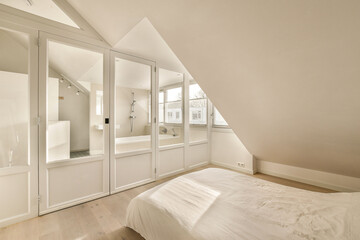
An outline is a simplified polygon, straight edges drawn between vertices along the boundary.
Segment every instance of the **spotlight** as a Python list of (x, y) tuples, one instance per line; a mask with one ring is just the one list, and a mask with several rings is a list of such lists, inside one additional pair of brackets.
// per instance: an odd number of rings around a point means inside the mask
[(80, 95), (80, 91), (77, 91), (76, 94), (77, 95), (79, 96)]
[(60, 83), (63, 83), (64, 81), (64, 79), (62, 77), (60, 80)]
[(73, 86), (70, 84), (66, 87), (69, 89)]

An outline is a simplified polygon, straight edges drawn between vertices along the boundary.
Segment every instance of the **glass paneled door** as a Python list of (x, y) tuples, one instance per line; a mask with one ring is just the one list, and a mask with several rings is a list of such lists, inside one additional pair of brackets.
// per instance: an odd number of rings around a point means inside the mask
[(184, 82), (184, 74), (179, 72), (172, 71), (167, 69), (159, 68), (158, 75), (158, 84), (159, 88), (158, 97), (158, 116), (159, 120), (158, 129), (158, 138), (157, 161), (157, 177), (161, 178), (176, 174), (184, 170), (185, 168), (185, 133), (184, 96)]
[(106, 50), (48, 34), (41, 33), (40, 40), (40, 113), (41, 120), (40, 127), (40, 157), (39, 182), (41, 199), (40, 204), (40, 214), (46, 213), (96, 198), (109, 194), (109, 125), (107, 120), (109, 116), (108, 98), (108, 79), (105, 61), (108, 61), (108, 51)]
[(38, 133), (37, 116), (38, 94), (37, 90), (38, 82), (38, 63), (37, 59), (38, 55), (38, 48), (36, 43), (37, 31), (31, 31), (0, 21), (0, 227), (29, 218), (37, 216), (38, 208), (38, 202), (37, 198), (38, 192), (37, 172), (38, 146)]
[(155, 63), (150, 61), (115, 52), (111, 52), (111, 75), (110, 79), (111, 83), (110, 90), (111, 88), (111, 121), (110, 125), (111, 129), (111, 163), (110, 167), (111, 171), (111, 193), (116, 192), (140, 185), (155, 180), (155, 126), (153, 117), (155, 110), (155, 96), (153, 93), (155, 90)]

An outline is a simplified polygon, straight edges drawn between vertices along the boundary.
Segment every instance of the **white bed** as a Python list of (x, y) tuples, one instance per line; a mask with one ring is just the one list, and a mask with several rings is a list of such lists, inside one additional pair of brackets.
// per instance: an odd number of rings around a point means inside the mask
[(318, 193), (284, 186), (234, 172), (221, 169), (210, 168), (204, 170), (184, 175), (147, 191), (134, 198), (129, 205), (127, 213), (127, 226), (135, 230), (148, 240), (182, 240), (249, 239), (274, 240), (284, 239), (288, 240), (307, 239), (360, 239), (360, 193)]

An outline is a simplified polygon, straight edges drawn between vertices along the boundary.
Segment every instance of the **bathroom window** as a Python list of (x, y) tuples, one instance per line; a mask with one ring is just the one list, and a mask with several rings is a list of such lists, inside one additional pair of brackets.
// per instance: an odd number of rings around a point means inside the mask
[[(166, 90), (165, 103), (165, 123), (170, 123), (181, 124), (182, 122), (182, 87), (174, 87), (176, 88), (171, 88)], [(161, 106), (159, 106), (159, 109), (162, 109)], [(159, 105), (161, 105), (160, 102), (159, 100)], [(161, 118), (160, 121), (161, 123)]]
[(227, 123), (218, 110), (214, 107), (214, 114), (213, 125), (216, 126), (223, 127), (227, 127), (228, 125)]
[(103, 91), (96, 91), (96, 115), (101, 116), (99, 115), (103, 115)]
[(189, 87), (189, 107), (190, 115), (189, 113), (190, 118), (189, 120), (190, 124), (201, 124), (206, 125), (207, 123), (207, 97), (198, 84), (191, 84)]

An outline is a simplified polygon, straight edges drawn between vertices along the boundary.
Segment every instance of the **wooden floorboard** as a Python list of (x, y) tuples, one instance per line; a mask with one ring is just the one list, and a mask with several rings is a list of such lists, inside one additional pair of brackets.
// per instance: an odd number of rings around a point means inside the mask
[[(164, 179), (122, 192), (69, 208), (35, 218), (0, 229), (0, 240), (22, 240), (26, 239), (55, 240), (83, 240), (87, 239), (122, 240), (144, 240), (141, 236), (130, 228), (125, 227), (125, 217), (127, 207), (132, 198), (145, 191), (155, 186), (183, 174)], [(330, 190), (310, 185), (267, 175), (261, 174), (256, 174), (251, 176), (273, 182), (289, 186), (317, 192), (334, 192)], [(195, 171), (211, 167), (218, 167), (213, 165), (203, 167), (192, 170)]]

